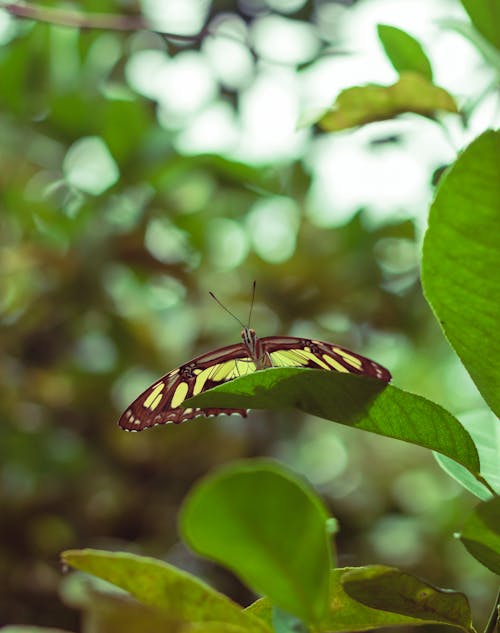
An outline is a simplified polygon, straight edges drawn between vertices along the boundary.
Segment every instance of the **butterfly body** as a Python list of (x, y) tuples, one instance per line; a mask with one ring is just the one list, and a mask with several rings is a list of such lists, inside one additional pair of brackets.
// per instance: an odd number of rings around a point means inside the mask
[(364, 375), (388, 382), (392, 379), (389, 371), (374, 361), (340, 346), (317, 340), (284, 336), (258, 337), (253, 329), (245, 327), (241, 334), (242, 342), (208, 352), (171, 371), (148, 388), (128, 407), (119, 420), (120, 427), (129, 431), (138, 431), (164, 423), (179, 423), (196, 417), (235, 413), (246, 417), (247, 409), (206, 408), (200, 409), (181, 407), (184, 400), (237, 377), (270, 367), (304, 367)]

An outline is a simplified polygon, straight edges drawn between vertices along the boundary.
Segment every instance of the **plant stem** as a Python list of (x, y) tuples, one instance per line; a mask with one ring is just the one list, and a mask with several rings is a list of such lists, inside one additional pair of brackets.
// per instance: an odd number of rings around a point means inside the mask
[(484, 633), (495, 633), (496, 630), (499, 623), (499, 618), (500, 596), (500, 589), (499, 589), (489, 620), (485, 629)]
[(489, 492), (491, 492), (494, 497), (498, 496), (498, 494), (492, 487), (488, 482), (487, 480), (482, 477), (479, 473), (473, 473), (477, 481), (478, 481), (484, 486), (487, 488)]

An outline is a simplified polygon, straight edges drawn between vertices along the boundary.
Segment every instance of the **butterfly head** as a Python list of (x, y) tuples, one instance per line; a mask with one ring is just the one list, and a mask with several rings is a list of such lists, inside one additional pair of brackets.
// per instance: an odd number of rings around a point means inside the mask
[(241, 333), (241, 337), (244, 343), (249, 350), (255, 350), (257, 342), (257, 336), (255, 330), (251, 328), (245, 327)]

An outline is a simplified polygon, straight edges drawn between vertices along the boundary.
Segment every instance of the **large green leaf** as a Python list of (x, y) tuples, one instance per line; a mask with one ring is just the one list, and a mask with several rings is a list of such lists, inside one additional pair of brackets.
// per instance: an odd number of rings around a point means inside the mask
[[(448, 624), (459, 627), (466, 631), (472, 631), (470, 610), (465, 596), (459, 593), (440, 590), (410, 575), (393, 568), (378, 566), (336, 569), (331, 571), (329, 612), (320, 625), (320, 629), (332, 633), (344, 631), (361, 631), (394, 626), (425, 625), (432, 623)], [(272, 605), (266, 597), (250, 605), (246, 610), (270, 625), (272, 621)], [(349, 594), (357, 594), (361, 601)], [(378, 600), (379, 607), (373, 605)], [(384, 598), (384, 604), (379, 603)]]
[(498, 49), (500, 49), (500, 0), (461, 0), (462, 4), (467, 12), (472, 22), (478, 31), (491, 43)]
[(329, 590), (329, 572), (331, 565), (331, 549), (327, 527), (328, 514), (313, 491), (293, 473), (269, 460), (260, 459), (236, 463), (221, 470), (198, 483), (185, 501), (181, 514), (180, 524), (183, 537), (194, 550), (229, 567), (255, 591), (266, 595), (280, 608), (310, 623), (319, 621), (327, 609)]
[(500, 575), (500, 497), (496, 497), (488, 501), (477, 506), (467, 519), (460, 535), (461, 540), (470, 553), (478, 560), (496, 574)]
[(323, 114), (317, 124), (326, 131), (338, 131), (380, 120), (390, 119), (407, 112), (429, 117), (433, 117), (437, 111), (442, 110), (457, 113), (457, 107), (451, 95), (444, 89), (435, 85), (420, 73), (409, 71), (404, 71), (397, 82), (391, 86), (375, 85), (355, 86), (344, 90), (339, 94), (331, 110)]
[(406, 32), (396, 27), (383, 24), (378, 24), (377, 29), (379, 38), (390, 61), (397, 72), (412, 71), (419, 73), (431, 81), (433, 77), (432, 68), (430, 62), (421, 45), (417, 40)]
[(91, 574), (109, 582), (127, 591), (143, 605), (154, 607), (167, 614), (169, 618), (187, 622), (207, 622), (214, 621), (237, 625), (255, 633), (269, 633), (257, 619), (247, 617), (235, 603), (194, 577), (164, 562), (150, 558), (122, 552), (109, 552), (90, 549), (65, 551), (62, 555), (62, 561), (74, 568)]
[(312, 414), (343, 424), (423, 446), (443, 454), (460, 463), (476, 476), (479, 472), (479, 459), (472, 439), (456, 418), (440, 406), (420, 397), (374, 379), (331, 371), (297, 368), (271, 368), (230, 381), (184, 402), (182, 406), (271, 409), (283, 409), (295, 407)]
[(425, 294), (451, 344), (462, 360), (484, 398), (496, 413), (500, 414), (500, 162), (500, 132), (488, 131), (472, 142), (459, 157), (441, 182), (430, 212), (428, 229), (424, 241), (422, 267), (422, 278)]

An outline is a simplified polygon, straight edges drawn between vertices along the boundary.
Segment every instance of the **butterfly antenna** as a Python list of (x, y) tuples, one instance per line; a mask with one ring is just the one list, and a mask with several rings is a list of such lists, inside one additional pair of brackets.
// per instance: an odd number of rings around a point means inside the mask
[(209, 291), (210, 296), (217, 302), (217, 304), (221, 307), (229, 314), (244, 328), (246, 328), (246, 327), (238, 317), (234, 314), (216, 297), (213, 292)]
[(250, 307), (248, 320), (248, 324), (247, 328), (251, 327), (250, 326), (252, 313), (254, 305), (255, 296), (256, 288), (256, 282), (255, 280), (253, 281), (252, 290), (251, 302)]

